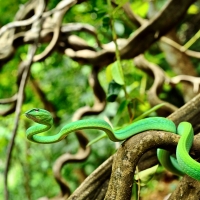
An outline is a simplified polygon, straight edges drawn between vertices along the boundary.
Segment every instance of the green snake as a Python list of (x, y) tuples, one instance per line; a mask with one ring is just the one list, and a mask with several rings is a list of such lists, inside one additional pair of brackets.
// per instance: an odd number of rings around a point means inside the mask
[(160, 163), (167, 169), (173, 173), (180, 175), (186, 174), (195, 179), (200, 181), (200, 164), (192, 158), (190, 157), (189, 152), (192, 145), (193, 140), (194, 136), (193, 129), (191, 124), (187, 122), (182, 122), (178, 125), (178, 129), (172, 121), (166, 118), (160, 117), (155, 117), (145, 118), (135, 122), (129, 125), (124, 128), (114, 131), (108, 123), (103, 120), (95, 119), (89, 119), (76, 121), (68, 124), (63, 127), (60, 132), (55, 135), (49, 136), (42, 136), (37, 134), (44, 132), (50, 129), (53, 123), (51, 113), (43, 109), (35, 108), (30, 110), (25, 113), (26, 117), (39, 124), (34, 125), (27, 129), (26, 133), (27, 139), (33, 142), (40, 143), (45, 143), (45, 144), (58, 142), (68, 136), (72, 132), (83, 129), (96, 129), (104, 131), (108, 135), (109, 139), (115, 142), (122, 141), (134, 135), (144, 131), (151, 130), (160, 130), (179, 134), (181, 136), (177, 146), (176, 153), (176, 159), (171, 156), (169, 152), (165, 150), (159, 149), (157, 153)]

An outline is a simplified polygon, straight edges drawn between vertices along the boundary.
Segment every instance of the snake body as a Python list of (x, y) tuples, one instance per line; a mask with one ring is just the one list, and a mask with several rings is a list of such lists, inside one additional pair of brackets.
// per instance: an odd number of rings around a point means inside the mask
[(112, 127), (106, 122), (104, 120), (94, 119), (81, 120), (73, 122), (64, 126), (57, 135), (47, 136), (40, 136), (36, 134), (49, 130), (53, 124), (53, 120), (51, 115), (48, 111), (41, 109), (35, 108), (26, 112), (26, 117), (36, 122), (37, 124), (27, 129), (26, 134), (27, 137), (30, 141), (38, 143), (54, 143), (59, 141), (63, 139), (68, 136), (72, 132), (84, 129), (96, 129), (104, 131), (108, 135), (109, 139), (115, 142), (124, 140), (134, 135), (144, 131), (151, 130), (160, 130), (170, 132), (181, 135), (177, 148), (176, 153), (177, 160), (170, 156), (169, 152), (165, 150), (158, 150), (158, 158), (160, 162), (165, 168), (178, 175), (186, 174), (195, 179), (200, 181), (200, 164), (189, 156), (189, 151), (192, 145), (194, 135), (193, 133), (193, 129), (190, 123), (186, 122), (181, 122), (176, 130), (175, 124), (170, 120), (166, 118), (160, 117), (152, 117), (143, 119), (135, 122), (123, 128), (116, 131), (113, 131)]

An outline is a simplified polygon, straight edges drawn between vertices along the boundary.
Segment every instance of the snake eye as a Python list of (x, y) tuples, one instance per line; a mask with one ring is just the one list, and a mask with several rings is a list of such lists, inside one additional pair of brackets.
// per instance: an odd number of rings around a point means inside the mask
[(39, 109), (34, 109), (34, 111), (39, 112)]

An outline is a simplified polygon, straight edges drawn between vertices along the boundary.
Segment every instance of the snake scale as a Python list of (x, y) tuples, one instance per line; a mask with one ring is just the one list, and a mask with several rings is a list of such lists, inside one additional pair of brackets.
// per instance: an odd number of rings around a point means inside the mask
[(26, 133), (27, 139), (33, 142), (40, 143), (54, 143), (60, 141), (66, 137), (72, 132), (83, 129), (96, 129), (104, 131), (106, 133), (110, 140), (116, 142), (125, 140), (130, 137), (141, 132), (149, 130), (160, 130), (170, 132), (177, 134), (181, 136), (177, 146), (176, 153), (176, 159), (170, 155), (168, 151), (159, 149), (157, 154), (160, 162), (165, 168), (178, 175), (186, 174), (195, 179), (200, 181), (200, 164), (196, 161), (189, 155), (189, 151), (192, 145), (193, 140), (194, 136), (192, 125), (188, 122), (182, 122), (176, 127), (174, 123), (170, 120), (166, 118), (160, 117), (151, 117), (140, 120), (133, 123), (129, 125), (124, 128), (114, 131), (108, 123), (103, 120), (95, 119), (89, 119), (76, 121), (68, 124), (63, 127), (60, 132), (55, 135), (49, 136), (41, 136), (36, 134), (44, 132), (50, 129), (53, 123), (52, 115), (47, 111), (39, 108), (35, 108), (30, 110), (25, 113), (26, 117), (39, 124), (34, 125), (27, 129)]

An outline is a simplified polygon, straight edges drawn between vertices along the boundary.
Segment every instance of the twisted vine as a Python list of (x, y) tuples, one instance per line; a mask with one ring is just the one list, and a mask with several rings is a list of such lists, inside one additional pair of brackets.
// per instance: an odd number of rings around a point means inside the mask
[[(67, 183), (65, 179), (63, 178), (61, 173), (62, 169), (66, 164), (71, 163), (77, 163), (82, 162), (87, 159), (90, 154), (90, 147), (87, 146), (88, 142), (88, 140), (84, 133), (84, 132), (79, 130), (74, 133), (76, 134), (79, 144), (79, 148), (76, 154), (74, 154), (66, 153), (60, 156), (55, 162), (53, 167), (53, 171), (54, 177), (58, 184), (60, 188), (61, 193), (57, 196), (52, 199), (56, 199), (63, 200), (69, 197), (71, 193), (70, 188)], [(72, 121), (76, 121), (81, 119), (82, 117), (90, 115), (96, 115), (103, 111), (106, 105), (105, 97), (106, 99), (105, 93), (99, 81), (98, 76), (98, 70), (99, 69), (94, 66), (92, 70), (91, 74), (89, 78), (89, 84), (93, 91), (95, 99), (94, 98), (94, 103), (92, 107), (86, 106), (83, 107), (78, 109), (74, 114), (72, 118)], [(40, 200), (42, 199), (41, 197)]]

